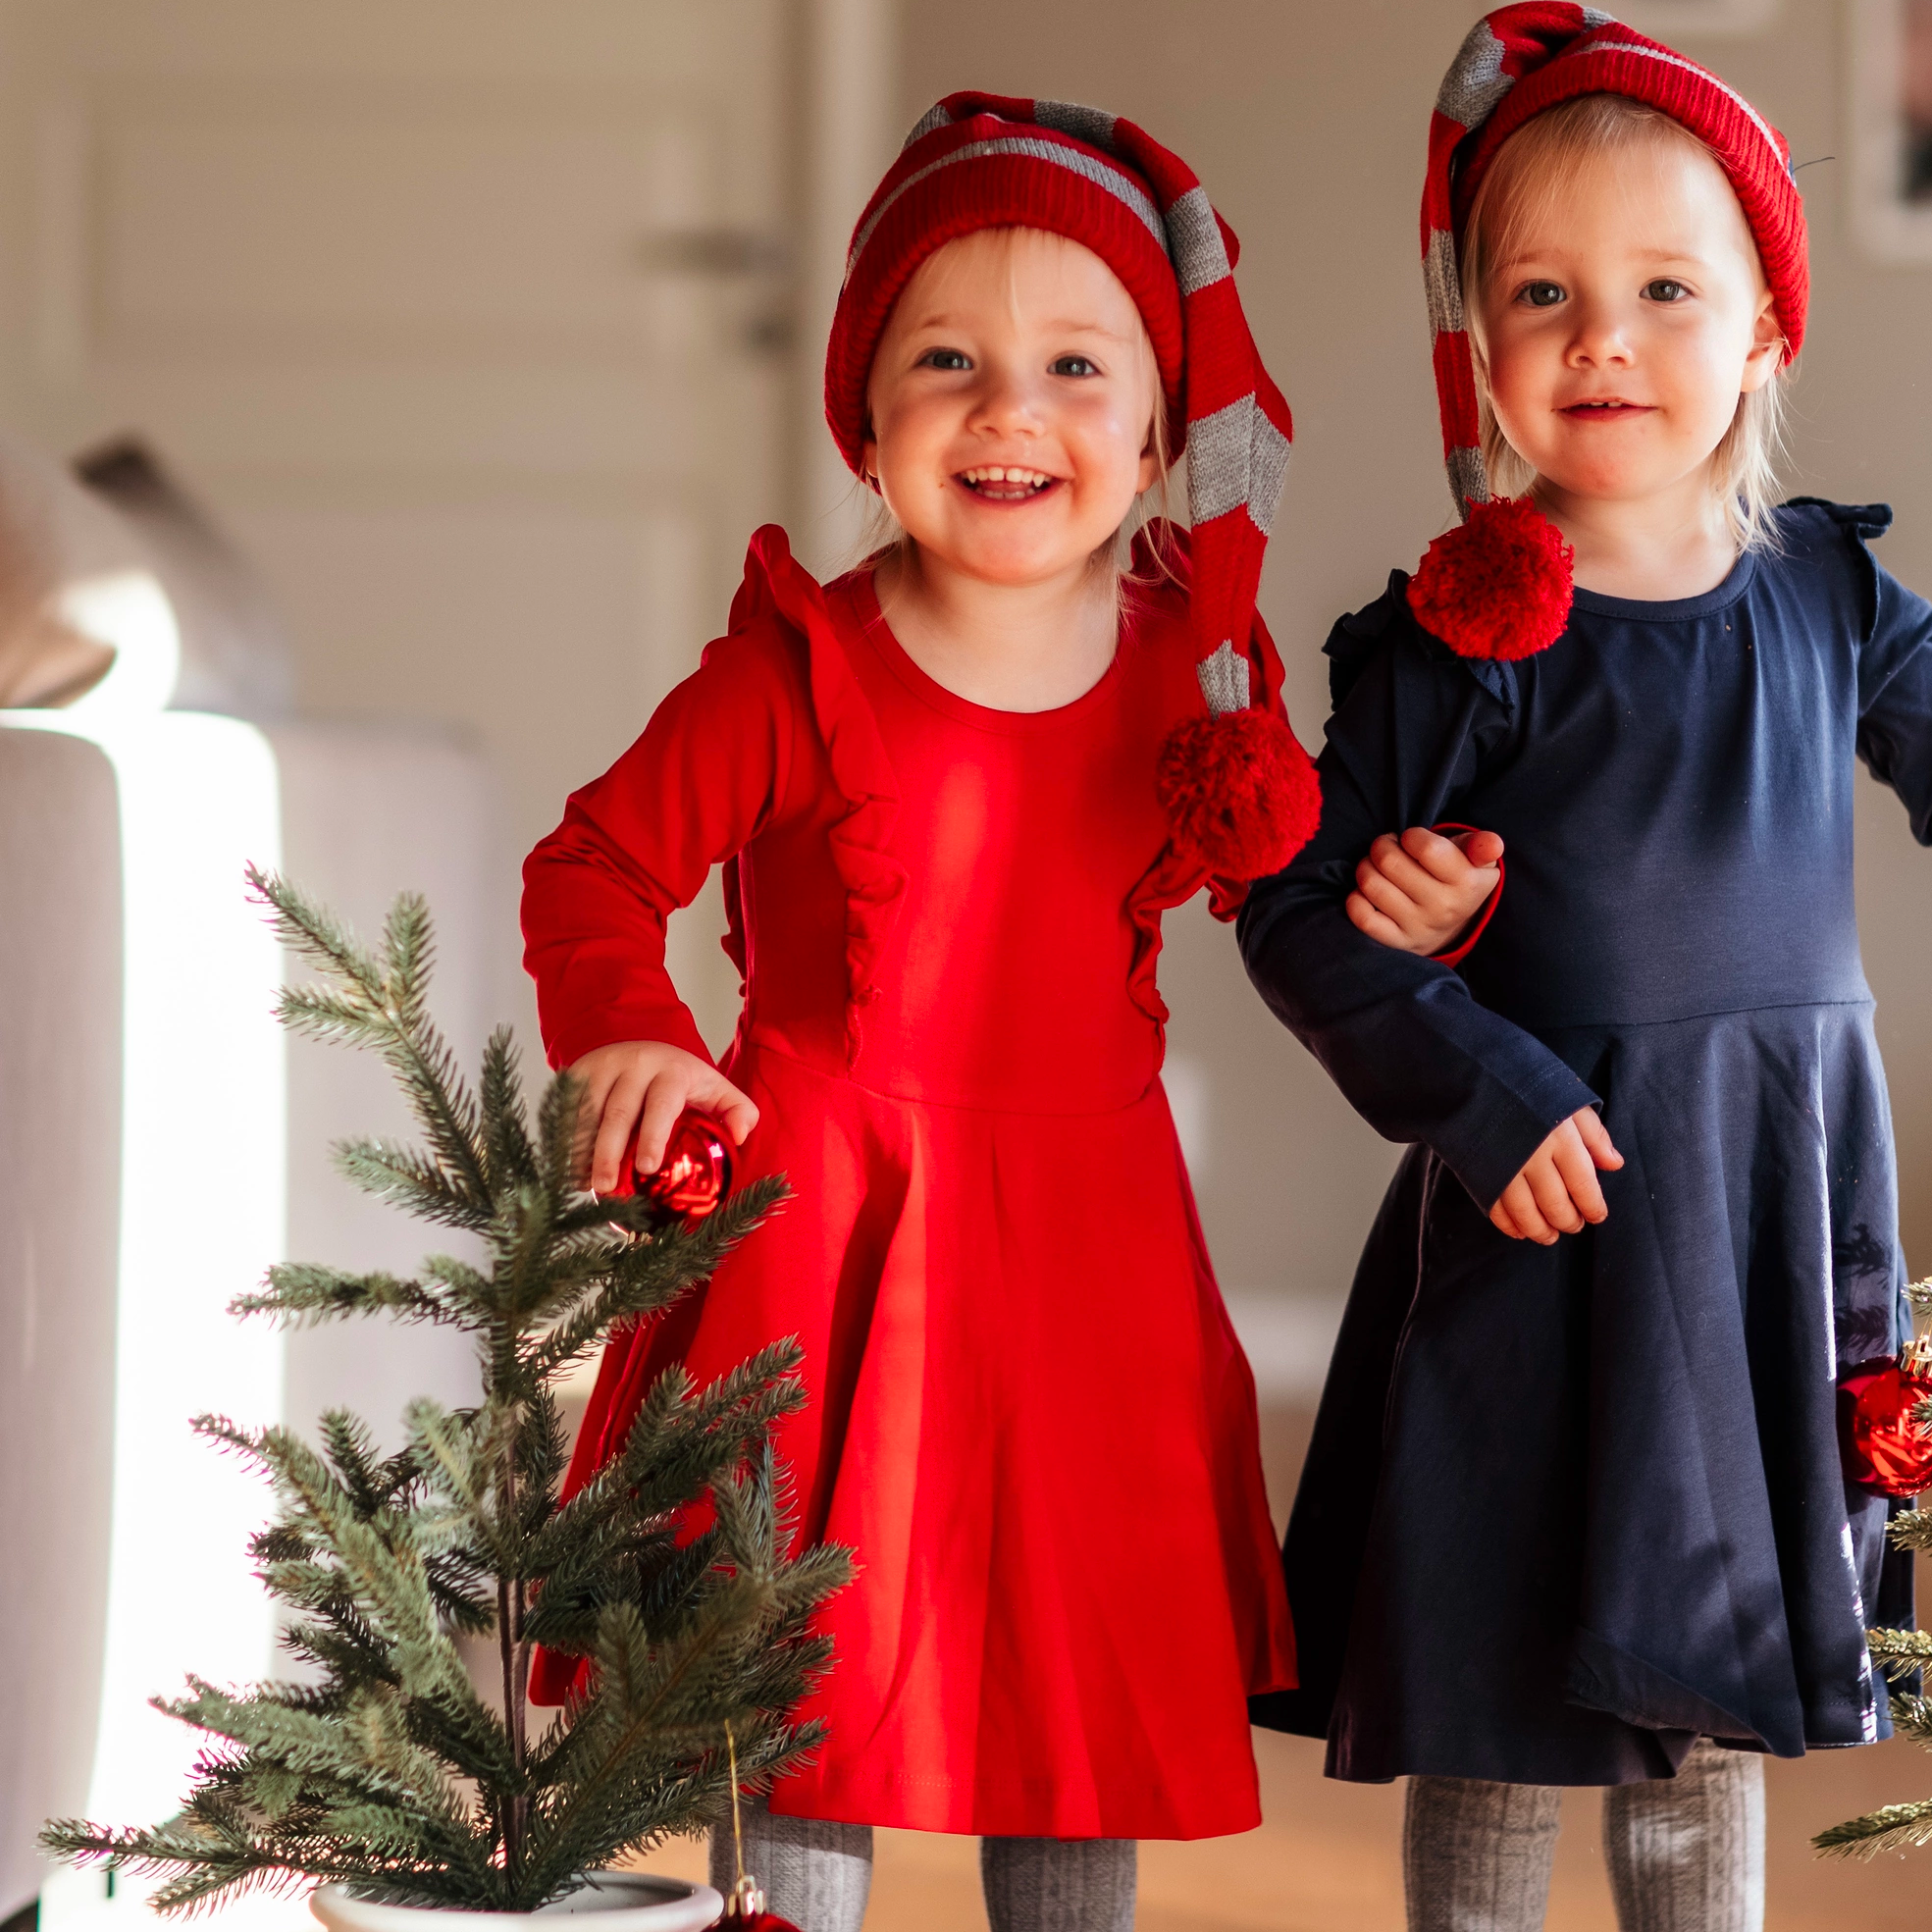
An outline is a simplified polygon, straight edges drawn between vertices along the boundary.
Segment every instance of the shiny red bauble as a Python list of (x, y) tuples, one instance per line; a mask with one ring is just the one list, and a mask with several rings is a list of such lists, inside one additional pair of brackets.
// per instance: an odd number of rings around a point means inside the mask
[(799, 1928), (790, 1921), (766, 1908), (764, 1894), (754, 1877), (741, 1875), (725, 1901), (720, 1923), (731, 1932), (799, 1932)]
[(1908, 1499), (1932, 1488), (1932, 1429), (1916, 1420), (1918, 1405), (1932, 1399), (1932, 1367), (1924, 1347), (1914, 1341), (1899, 1357), (1863, 1364), (1841, 1381), (1839, 1395), (1845, 1464), (1849, 1478), (1861, 1488), (1889, 1497)]
[(799, 1928), (789, 1920), (760, 1906), (753, 1910), (733, 1910), (738, 1902), (735, 1898), (727, 1901), (726, 1910), (720, 1922), (730, 1932), (799, 1932)]
[(733, 1166), (730, 1137), (717, 1120), (694, 1110), (687, 1110), (673, 1126), (658, 1168), (649, 1175), (636, 1174), (638, 1130), (634, 1128), (622, 1157), (618, 1184), (610, 1191), (613, 1196), (640, 1196), (654, 1205), (666, 1220), (682, 1219), (688, 1226), (707, 1218), (731, 1191)]

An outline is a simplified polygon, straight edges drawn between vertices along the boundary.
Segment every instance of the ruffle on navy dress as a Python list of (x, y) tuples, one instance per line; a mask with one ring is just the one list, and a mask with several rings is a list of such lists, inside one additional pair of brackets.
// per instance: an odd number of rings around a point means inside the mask
[[(1909, 1562), (1885, 1544), (1886, 1501), (1845, 1485), (1835, 1424), (1840, 1370), (1897, 1346), (1905, 1318), (1890, 1114), (1854, 920), (1853, 794), (1857, 757), (1901, 795), (1921, 844), (1932, 842), (1932, 607), (1880, 570), (1865, 548), (1891, 513), (1800, 500), (1779, 512), (1780, 550), (1748, 555), (1714, 592), (1667, 603), (1578, 593), (1568, 632), (1544, 653), (1512, 666), (1468, 663), (1417, 627), (1395, 577), (1383, 600), (1335, 627), (1323, 829), (1287, 871), (1254, 887), (1240, 925), (1253, 980), (1373, 1125), (1411, 1146), (1384, 1204), (1357, 1274), (1283, 1552), (1303, 1688), (1256, 1701), (1259, 1722), (1329, 1738), (1332, 1773), (1371, 1781), (1415, 1772), (1548, 1784), (1609, 1784), (1668, 1775), (1699, 1734), (1786, 1755), (1887, 1734), (1862, 1631), (1912, 1619)], [(1447, 818), (1495, 829), (1509, 844), (1509, 882), (1495, 916), (1459, 971), (1374, 945), (1342, 914), (1354, 866), (1379, 832)], [(1553, 1125), (1596, 1103), (1627, 1166), (1603, 1178), (1609, 1221), (1547, 1250), (1500, 1235), (1486, 1211)]]

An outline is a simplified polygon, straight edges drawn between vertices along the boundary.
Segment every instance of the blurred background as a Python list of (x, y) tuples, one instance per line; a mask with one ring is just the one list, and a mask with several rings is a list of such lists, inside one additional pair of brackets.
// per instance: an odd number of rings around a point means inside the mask
[[(239, 0), (0, 0), (0, 560), (31, 550), (51, 594), (152, 564), (181, 630), (174, 705), (245, 721), (274, 757), (263, 811), (287, 864), (368, 923), (400, 886), (427, 888), (444, 924), (445, 1015), (464, 1052), (500, 1016), (537, 1040), (515, 934), (516, 862), (720, 630), (751, 529), (775, 518), (823, 571), (850, 561), (856, 505), (818, 415), (819, 359), (850, 226), (904, 131), (936, 96), (963, 86), (1091, 101), (1139, 121), (1192, 163), (1244, 245), (1238, 279), (1258, 339), (1296, 413), (1296, 451), (1262, 591), (1301, 737), (1320, 742), (1327, 627), (1413, 561), (1447, 517), (1417, 260), (1416, 216), (1429, 102), (1477, 8), (1463, 0), (343, 0), (314, 9)], [(1625, 15), (1715, 68), (1789, 134), (1810, 217), (1814, 309), (1795, 394), (1790, 490), (1897, 506), (1882, 561), (1932, 594), (1932, 0), (1662, 0)], [(1249, 992), (1228, 934), (1195, 905), (1169, 919), (1170, 1083), (1218, 1268), (1263, 1386), (1277, 1514), (1283, 1513), (1341, 1296), (1395, 1152), (1363, 1127)], [(0, 607), (0, 705), (15, 705), (0, 744), (0, 1137), (22, 1201), (50, 1136), (25, 1082), (73, 1087), (62, 1026), (113, 1009), (137, 942), (131, 875), (124, 914), (76, 896), (116, 835), (98, 773), (49, 725), (97, 675), (103, 621), (70, 596), (59, 647)], [(1247, 1840), (1147, 1852), (1144, 1927), (1396, 1927), (1399, 1791), (1324, 1786), (1317, 1746), (1261, 1738), (1270, 1822)], [(1907, 1257), (1932, 1269), (1932, 1020), (1917, 969), (1932, 951), (1932, 874), (1891, 795), (1860, 786), (1859, 904), (1899, 1132)], [(1808, 1832), (1871, 1803), (1932, 1790), (1932, 1764), (1894, 1748), (1772, 1768), (1773, 1927), (1925, 1925), (1932, 1862), (1815, 1866)], [(289, 1054), (278, 1138), (252, 1187), (284, 1190), (267, 1247), (378, 1266), (384, 1237), (321, 1162), (327, 1134), (387, 1124), (380, 1091)], [(58, 1267), (0, 1245), (0, 1324), (13, 1415), (109, 1413), (113, 1313), (73, 1313), (56, 1347)], [(233, 1373), (275, 1384), (294, 1421), (343, 1394), (381, 1415), (459, 1362), (372, 1356), (305, 1342)], [(969, 1843), (902, 1838), (884, 1848), (872, 1923), (979, 1924)], [(714, 1046), (729, 1037), (735, 996), (711, 893), (677, 922), (673, 961)], [(1611, 1923), (1588, 1805), (1566, 1834), (1552, 1926)], [(99, 1457), (36, 1479), (39, 1436), (23, 1421), (0, 1485), (98, 1501), (121, 1478)], [(15, 1630), (91, 1615), (18, 1569), (0, 1603)], [(102, 1110), (74, 1125), (101, 1142), (135, 1098), (112, 1055), (85, 1069)], [(64, 917), (99, 972), (53, 974), (25, 934)], [(0, 1734), (95, 1731), (15, 1690)], [(135, 864), (132, 757), (110, 748), (122, 798), (119, 852)], [(186, 772), (252, 753), (200, 744), (170, 753)], [(210, 796), (209, 825), (240, 809), (245, 773)], [(75, 1576), (134, 1561), (102, 1545), (75, 1557)], [(155, 1136), (128, 1128), (126, 1188)]]

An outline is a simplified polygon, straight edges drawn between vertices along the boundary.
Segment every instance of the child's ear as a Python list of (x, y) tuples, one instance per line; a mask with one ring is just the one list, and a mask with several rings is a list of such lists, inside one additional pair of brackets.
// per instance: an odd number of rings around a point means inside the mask
[(877, 444), (868, 421), (862, 443), (859, 467), (861, 482), (875, 494), (880, 494)]
[(1748, 353), (1741, 384), (1741, 392), (1748, 393), (1762, 389), (1776, 374), (1783, 360), (1786, 339), (1782, 325), (1777, 317), (1771, 293), (1767, 290), (1761, 292), (1754, 320), (1751, 344)]
[[(1150, 417), (1148, 430), (1139, 460), (1136, 494), (1141, 494), (1152, 488), (1160, 474), (1161, 464), (1159, 445), (1159, 415)], [(1155, 406), (1157, 413), (1164, 405), (1158, 401)]]

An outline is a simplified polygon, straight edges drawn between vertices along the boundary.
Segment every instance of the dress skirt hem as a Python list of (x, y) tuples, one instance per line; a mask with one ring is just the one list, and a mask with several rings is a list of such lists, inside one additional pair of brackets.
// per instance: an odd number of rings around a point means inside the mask
[[(742, 1179), (784, 1172), (801, 1206), (782, 1208), (687, 1302), (611, 1345), (571, 1469), (573, 1486), (614, 1451), (649, 1385), (675, 1360), (704, 1384), (779, 1335), (798, 1334), (809, 1403), (777, 1432), (796, 1491), (800, 1538), (850, 1546), (860, 1575), (820, 1615), (835, 1661), (800, 1714), (829, 1727), (815, 1763), (775, 1786), (770, 1804), (781, 1815), (978, 1835), (1183, 1839), (1246, 1831), (1260, 1821), (1245, 1697), (1293, 1683), (1293, 1644), (1261, 1473), (1254, 1384), (1212, 1276), (1166, 1099), (1158, 1081), (1123, 1109), (1073, 1118), (935, 1105), (882, 1095), (756, 1043), (728, 1060), (726, 1071), (757, 1101), (762, 1123), (744, 1151)], [(574, 1675), (569, 1658), (544, 1659), (536, 1694), (560, 1697)]]

